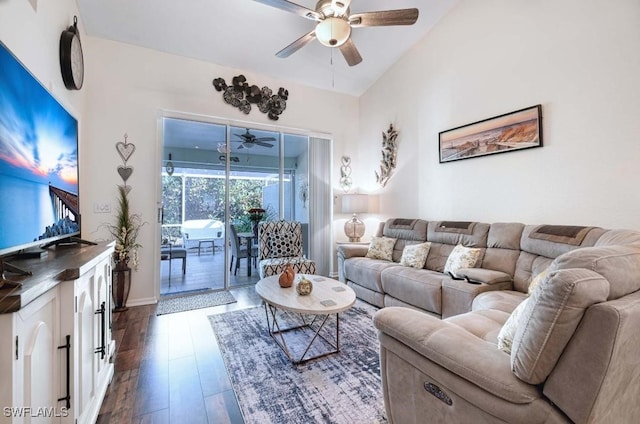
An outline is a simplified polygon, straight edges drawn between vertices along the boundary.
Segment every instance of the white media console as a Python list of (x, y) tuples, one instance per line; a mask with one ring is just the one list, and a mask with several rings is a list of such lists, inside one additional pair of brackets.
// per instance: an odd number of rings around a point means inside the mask
[(100, 244), (95, 246), (53, 247), (44, 258), (16, 261), (12, 264), (33, 272), (31, 276), (14, 278), (22, 283), (21, 287), (13, 289), (0, 288), (0, 423), (28, 423), (35, 422), (81, 424), (95, 422), (108, 386), (114, 374), (114, 365), (111, 359), (116, 347), (111, 335), (111, 277), (113, 244)]

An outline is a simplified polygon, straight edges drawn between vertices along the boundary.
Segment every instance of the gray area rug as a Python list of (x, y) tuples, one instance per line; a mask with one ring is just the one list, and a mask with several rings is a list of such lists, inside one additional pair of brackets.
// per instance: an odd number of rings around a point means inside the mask
[[(379, 367), (379, 347), (372, 317), (377, 309), (358, 300), (353, 307), (340, 315), (340, 352), (297, 365), (293, 365), (267, 332), (265, 311), (263, 307), (242, 310), (209, 316), (210, 321), (220, 346), (225, 363), (246, 424), (281, 423), (291, 424), (328, 423), (386, 423)], [(296, 341), (305, 337), (289, 331), (287, 341), (299, 349)], [(334, 326), (328, 330), (336, 331)]]
[(231, 293), (227, 291), (209, 291), (205, 293), (193, 294), (164, 298), (163, 298), (158, 302), (156, 314), (160, 315), (181, 312), (190, 310), (211, 307), (237, 302)]

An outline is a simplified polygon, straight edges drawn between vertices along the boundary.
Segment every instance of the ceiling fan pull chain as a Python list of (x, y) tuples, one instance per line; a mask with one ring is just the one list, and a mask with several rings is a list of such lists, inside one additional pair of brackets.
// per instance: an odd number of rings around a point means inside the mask
[(332, 89), (335, 89), (335, 70), (333, 62), (333, 59), (334, 49), (331, 49), (330, 58), (330, 63), (332, 71)]

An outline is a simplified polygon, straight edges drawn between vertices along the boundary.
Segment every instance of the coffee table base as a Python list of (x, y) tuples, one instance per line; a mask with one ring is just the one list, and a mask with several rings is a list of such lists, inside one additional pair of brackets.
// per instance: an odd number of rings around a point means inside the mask
[[(284, 328), (281, 328), (277, 317), (278, 308), (266, 302), (264, 302), (268, 330), (271, 337), (282, 350), (288, 358), (294, 364), (298, 364), (339, 352), (339, 317), (336, 313), (336, 325), (335, 340), (330, 340), (323, 336), (320, 332), (327, 322), (330, 315), (314, 315), (310, 322), (306, 322), (305, 314), (298, 314), (303, 324)], [(289, 332), (295, 330), (309, 330), (314, 334), (301, 355), (297, 360), (293, 355), (291, 350), (288, 346), (283, 333)], [(306, 357), (312, 345), (318, 338), (324, 340), (332, 349), (326, 351), (317, 355)], [(312, 327), (319, 320), (317, 328)]]

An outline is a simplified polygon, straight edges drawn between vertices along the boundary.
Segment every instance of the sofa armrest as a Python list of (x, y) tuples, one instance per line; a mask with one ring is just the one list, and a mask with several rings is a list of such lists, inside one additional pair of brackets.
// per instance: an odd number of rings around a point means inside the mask
[[(408, 308), (394, 307), (385, 307), (374, 314), (374, 324), (381, 334), (381, 348), (386, 348), (384, 335), (388, 336), (420, 355), (471, 383), (498, 397), (513, 403), (530, 403), (540, 397), (539, 389), (518, 379), (510, 369), (510, 356), (493, 345), (479, 338), (456, 324), (440, 320), (425, 313)], [(398, 349), (397, 343), (390, 343), (391, 349)], [(395, 352), (401, 356), (401, 352)]]
[(346, 245), (339, 245), (337, 249), (338, 273), (338, 278), (341, 282), (346, 284), (346, 278), (344, 274), (344, 260), (354, 257), (365, 257), (368, 251), (368, 245), (355, 244), (351, 245)]
[(464, 278), (468, 278), (471, 283), (481, 283), (491, 285), (501, 283), (510, 283), (513, 281), (512, 276), (506, 273), (499, 271), (480, 268), (462, 268), (456, 272), (456, 276)]
[(338, 245), (337, 251), (338, 253), (338, 257), (342, 256), (345, 260), (352, 257), (362, 257), (366, 256), (369, 247), (368, 245), (354, 244), (351, 245), (349, 244)]
[(476, 284), (467, 282), (466, 280), (461, 280), (445, 279), (442, 284), (442, 308), (441, 313), (443, 319), (452, 316), (464, 313), (471, 311), (475, 297), (484, 292), (500, 290), (508, 290), (512, 289), (512, 280), (501, 282), (492, 282), (491, 284), (483, 283)]

